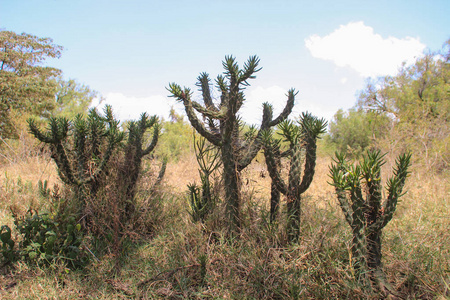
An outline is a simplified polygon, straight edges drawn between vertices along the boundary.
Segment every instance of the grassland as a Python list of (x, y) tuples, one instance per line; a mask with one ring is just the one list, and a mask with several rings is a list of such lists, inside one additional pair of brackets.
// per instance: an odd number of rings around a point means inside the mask
[[(71, 270), (58, 262), (46, 267), (32, 266), (22, 263), (2, 267), (0, 271), (0, 299), (7, 299), (371, 299), (378, 299), (386, 296), (380, 292), (369, 295), (354, 282), (350, 263), (350, 248), (351, 232), (343, 217), (332, 188), (328, 183), (328, 169), (331, 159), (326, 155), (319, 156), (314, 181), (304, 197), (302, 207), (301, 240), (293, 245), (288, 244), (284, 231), (285, 219), (281, 213), (278, 224), (269, 225), (270, 180), (261, 158), (244, 171), (242, 191), (244, 200), (242, 204), (243, 228), (241, 239), (230, 242), (225, 238), (223, 204), (220, 204), (205, 224), (192, 223), (186, 198), (186, 185), (195, 180), (199, 181), (194, 155), (187, 155), (178, 161), (169, 163), (163, 184), (149, 205), (159, 217), (152, 235), (143, 236), (134, 231), (119, 255), (113, 251), (95, 259), (83, 270)], [(393, 219), (383, 231), (383, 263), (387, 278), (398, 294), (387, 296), (392, 299), (448, 299), (450, 292), (450, 185), (447, 175), (427, 172), (415, 165), (405, 187), (407, 192), (401, 199)], [(0, 224), (13, 225), (10, 209), (23, 212), (31, 208), (44, 209), (49, 205), (37, 196), (37, 180), (48, 180), (50, 186), (60, 183), (51, 159), (45, 155), (22, 155), (10, 153), (0, 168)], [(151, 176), (144, 176), (139, 184), (143, 193)], [(384, 171), (388, 174), (390, 166), (388, 162)]]

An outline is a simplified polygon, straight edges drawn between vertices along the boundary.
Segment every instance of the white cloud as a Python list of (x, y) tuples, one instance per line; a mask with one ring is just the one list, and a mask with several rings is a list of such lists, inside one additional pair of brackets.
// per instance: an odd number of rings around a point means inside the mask
[(95, 106), (103, 107), (107, 104), (111, 105), (116, 118), (122, 121), (129, 120), (135, 120), (140, 118), (141, 114), (145, 112), (149, 115), (157, 115), (166, 119), (168, 119), (171, 105), (178, 106), (174, 99), (165, 97), (160, 95), (154, 95), (147, 97), (133, 97), (127, 96), (121, 93), (109, 93), (104, 97), (104, 101)]
[(375, 34), (373, 28), (365, 25), (361, 22), (353, 22), (346, 25), (342, 25), (332, 33), (323, 37), (314, 34), (305, 40), (305, 44), (307, 48), (311, 53), (313, 57), (333, 61), (338, 67), (350, 67), (364, 77), (390, 75), (395, 75), (403, 62), (412, 63), (416, 57), (421, 55), (426, 46), (417, 39), (409, 37), (401, 39), (393, 37), (389, 37), (385, 39), (379, 34)]

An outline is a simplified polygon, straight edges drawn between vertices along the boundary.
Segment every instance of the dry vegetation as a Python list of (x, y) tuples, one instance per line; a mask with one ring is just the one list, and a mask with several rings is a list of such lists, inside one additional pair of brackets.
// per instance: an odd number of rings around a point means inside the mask
[[(0, 299), (7, 299), (266, 299), (363, 299), (384, 297), (381, 293), (369, 296), (354, 282), (349, 262), (351, 233), (343, 217), (332, 188), (328, 183), (328, 169), (331, 159), (325, 155), (319, 156), (314, 181), (304, 197), (301, 241), (290, 246), (283, 231), (285, 221), (281, 214), (279, 224), (272, 226), (268, 223), (269, 215), (270, 179), (260, 157), (245, 171), (242, 190), (245, 202), (242, 208), (243, 230), (241, 239), (230, 243), (225, 237), (223, 213), (224, 208), (219, 206), (205, 225), (192, 223), (186, 198), (186, 184), (199, 178), (194, 155), (189, 155), (169, 164), (164, 182), (152, 205), (159, 203), (159, 222), (152, 237), (137, 239), (118, 257), (111, 253), (91, 262), (85, 270), (70, 270), (58, 262), (45, 268), (18, 263), (12, 267), (3, 267), (0, 274)], [(450, 183), (446, 175), (433, 175), (415, 167), (405, 187), (407, 194), (402, 197), (393, 219), (383, 232), (383, 263), (389, 281), (398, 293), (388, 297), (395, 299), (443, 299), (450, 296), (450, 218)], [(13, 225), (9, 207), (25, 212), (29, 207), (44, 208), (49, 205), (37, 196), (38, 179), (50, 181), (50, 185), (59, 184), (55, 167), (47, 155), (33, 155), (26, 158), (9, 153), (0, 170), (0, 224)], [(141, 190), (146, 187), (145, 176), (141, 183)]]

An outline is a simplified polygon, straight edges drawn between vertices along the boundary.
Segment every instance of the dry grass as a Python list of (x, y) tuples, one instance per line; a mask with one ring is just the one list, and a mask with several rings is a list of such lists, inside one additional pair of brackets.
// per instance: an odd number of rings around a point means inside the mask
[[(332, 187), (328, 185), (328, 166), (331, 160), (327, 157), (318, 157), (314, 181), (304, 196), (301, 241), (294, 245), (287, 244), (283, 229), (285, 221), (282, 214), (276, 226), (268, 225), (268, 205), (270, 193), (270, 178), (262, 165), (255, 162), (244, 171), (242, 192), (244, 196), (242, 211), (244, 228), (240, 240), (231, 242), (225, 238), (223, 227), (223, 208), (220, 204), (214, 215), (205, 225), (192, 223), (184, 194), (187, 183), (199, 180), (195, 157), (189, 155), (175, 163), (169, 163), (159, 198), (163, 203), (162, 218), (152, 239), (142, 240), (128, 249), (122, 259), (121, 269), (117, 271), (114, 258), (106, 255), (99, 261), (94, 261), (84, 271), (69, 271), (64, 266), (56, 264), (45, 269), (19, 264), (0, 275), (0, 299), (254, 299), (379, 299), (382, 294), (366, 295), (353, 280), (351, 269), (348, 264), (351, 234), (338, 205)], [(444, 176), (422, 174), (420, 170), (414, 170), (407, 182), (407, 193), (399, 204), (393, 219), (384, 230), (383, 249), (384, 268), (391, 284), (403, 299), (443, 299), (450, 296), (450, 257), (449, 180)], [(35, 192), (38, 179), (58, 182), (54, 166), (40, 156), (3, 165), (0, 169), (0, 224), (11, 224), (8, 207), (14, 205), (26, 209), (33, 201), (40, 202)], [(24, 183), (27, 188), (19, 187), (18, 178)]]

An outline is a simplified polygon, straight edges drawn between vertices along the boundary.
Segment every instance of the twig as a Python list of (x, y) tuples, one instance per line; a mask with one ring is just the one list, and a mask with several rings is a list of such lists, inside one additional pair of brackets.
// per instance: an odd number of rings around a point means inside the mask
[(159, 280), (159, 277), (164, 274), (168, 274), (165, 276), (169, 277), (173, 276), (175, 273), (181, 270), (190, 268), (194, 267), (198, 267), (201, 265), (199, 264), (192, 264), (190, 265), (178, 267), (174, 269), (167, 271), (163, 271), (154, 276), (149, 279), (144, 280), (139, 283), (138, 286), (138, 287), (142, 287), (142, 286), (147, 284), (153, 281)]

